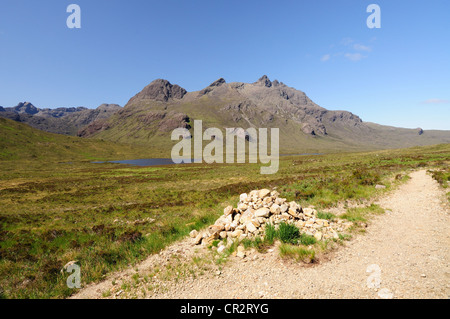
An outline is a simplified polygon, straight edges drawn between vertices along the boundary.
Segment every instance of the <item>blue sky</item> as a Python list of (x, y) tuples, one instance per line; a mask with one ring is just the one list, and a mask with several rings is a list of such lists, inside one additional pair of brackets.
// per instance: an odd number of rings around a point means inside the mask
[[(0, 105), (7, 107), (22, 101), (31, 101), (36, 107), (83, 106), (93, 108), (103, 103), (116, 103), (123, 105), (146, 85), (156, 78), (164, 78), (191, 91), (200, 90), (222, 76), (228, 81), (254, 82), (263, 74), (303, 91), (316, 103), (328, 109), (344, 109), (359, 115), (363, 120), (393, 126), (430, 129), (450, 129), (450, 1), (386, 0), (229, 1), (179, 1), (49, 0), (1, 0), (0, 5)], [(66, 27), (67, 7), (71, 2), (81, 6), (81, 29), (70, 29)], [(366, 7), (373, 2), (381, 7), (381, 29), (368, 29)]]

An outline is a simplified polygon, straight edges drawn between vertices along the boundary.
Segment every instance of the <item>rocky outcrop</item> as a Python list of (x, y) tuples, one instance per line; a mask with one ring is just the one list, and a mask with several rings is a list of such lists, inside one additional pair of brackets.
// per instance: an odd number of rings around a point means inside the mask
[(85, 127), (81, 129), (77, 132), (77, 136), (82, 137), (88, 137), (95, 133), (97, 133), (106, 130), (110, 128), (109, 124), (104, 120), (98, 120)]
[(285, 198), (280, 198), (278, 191), (271, 191), (267, 189), (261, 189), (241, 194), (236, 208), (229, 206), (224, 209), (224, 214), (212, 225), (202, 232), (193, 231), (190, 235), (193, 239), (193, 245), (210, 245), (215, 240), (220, 240), (227, 239), (227, 244), (231, 242), (244, 240), (246, 238), (250, 239), (260, 236), (264, 236), (267, 224), (270, 224), (277, 228), (279, 224), (284, 222), (293, 224), (299, 228), (300, 232), (315, 237), (318, 241), (334, 238), (338, 238), (338, 232), (344, 231), (353, 225), (353, 223), (340, 220), (335, 220), (331, 221), (318, 218), (316, 209), (310, 208), (303, 208), (297, 203), (293, 201), (287, 202)]
[(164, 132), (169, 132), (177, 128), (185, 128), (190, 129), (190, 119), (188, 115), (182, 113), (174, 112), (167, 112), (148, 112), (139, 116), (139, 120), (149, 129), (157, 127), (159, 131)]
[(346, 111), (328, 111), (322, 116), (326, 119), (331, 122), (335, 122), (337, 121), (342, 123), (351, 125), (356, 126), (361, 123), (363, 122), (360, 117), (350, 112)]
[(313, 127), (310, 124), (306, 123), (304, 125), (303, 123), (302, 129), (303, 133), (315, 136), (316, 134)]
[(159, 124), (159, 131), (164, 132), (170, 132), (175, 129), (178, 128), (184, 128), (189, 129), (191, 128), (190, 124), (190, 120), (189, 116), (183, 113), (169, 113)]

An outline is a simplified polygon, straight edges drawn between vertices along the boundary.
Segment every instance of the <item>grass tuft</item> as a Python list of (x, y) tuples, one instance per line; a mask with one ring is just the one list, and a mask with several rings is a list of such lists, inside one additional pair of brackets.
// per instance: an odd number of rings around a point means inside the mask
[(291, 258), (297, 261), (301, 261), (306, 263), (310, 263), (314, 261), (315, 259), (315, 252), (314, 250), (310, 250), (303, 247), (297, 246), (290, 244), (282, 243), (279, 247), (280, 256), (284, 258)]

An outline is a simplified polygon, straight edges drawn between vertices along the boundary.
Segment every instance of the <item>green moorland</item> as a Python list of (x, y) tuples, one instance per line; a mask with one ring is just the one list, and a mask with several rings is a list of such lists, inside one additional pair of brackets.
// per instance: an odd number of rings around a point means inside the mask
[[(185, 236), (193, 229), (199, 229), (212, 223), (220, 216), (227, 205), (236, 205), (240, 193), (254, 189), (276, 187), (282, 196), (305, 205), (315, 205), (318, 209), (332, 206), (341, 201), (367, 199), (392, 188), (401, 174), (410, 169), (421, 167), (447, 174), (450, 160), (450, 144), (363, 153), (331, 154), (316, 156), (286, 156), (280, 158), (280, 169), (276, 175), (260, 175), (260, 164), (197, 164), (144, 167), (135, 167), (111, 163), (95, 164), (91, 160), (143, 157), (145, 150), (112, 144), (98, 140), (85, 140), (46, 134), (39, 136), (27, 136), (30, 142), (26, 147), (8, 145), (4, 138), (0, 141), (0, 257), (0, 298), (64, 298), (77, 291), (66, 286), (67, 273), (62, 273), (61, 269), (69, 261), (76, 260), (81, 267), (82, 285), (101, 280), (109, 273), (129, 266), (160, 250), (170, 243)], [(376, 183), (387, 185), (386, 190), (375, 190)], [(13, 135), (25, 133), (10, 129)], [(9, 122), (1, 122), (5, 126), (16, 125)], [(33, 130), (30, 134), (40, 134)], [(43, 143), (42, 138), (50, 139)]]

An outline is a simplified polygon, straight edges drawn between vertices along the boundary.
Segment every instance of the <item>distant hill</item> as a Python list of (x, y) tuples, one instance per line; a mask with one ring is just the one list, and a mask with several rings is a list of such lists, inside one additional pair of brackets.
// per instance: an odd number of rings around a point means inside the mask
[(19, 122), (25, 123), (35, 128), (52, 133), (57, 133), (67, 135), (76, 135), (79, 130), (97, 120), (107, 119), (113, 114), (123, 108), (116, 104), (103, 104), (95, 109), (88, 109), (84, 107), (62, 107), (54, 109), (47, 108), (43, 109), (38, 108), (29, 102), (20, 102), (17, 106), (0, 109), (0, 117), (7, 118)]
[(174, 128), (181, 127), (192, 129), (193, 120), (203, 119), (203, 128), (216, 127), (220, 129), (238, 127), (245, 129), (250, 127), (259, 128), (280, 128), (280, 150), (284, 153), (296, 153), (334, 151), (351, 151), (406, 147), (444, 143), (450, 143), (450, 131), (441, 131), (397, 128), (364, 122), (360, 117), (347, 111), (331, 111), (317, 105), (303, 92), (288, 86), (276, 80), (272, 82), (266, 75), (253, 83), (245, 83), (239, 82), (227, 83), (222, 77), (200, 91), (188, 92), (180, 86), (163, 79), (156, 79), (129, 100), (125, 107), (107, 119), (96, 120), (79, 131), (79, 136), (101, 138), (113, 141), (142, 145), (169, 153), (174, 142), (170, 140), (170, 133)]
[(89, 160), (108, 160), (130, 158), (137, 158), (140, 156), (149, 156), (148, 149), (142, 148), (94, 139), (85, 139), (77, 137), (50, 133), (39, 130), (22, 123), (0, 117), (0, 161), (20, 160), (31, 161), (37, 161), (41, 163), (48, 163), (58, 161)]

